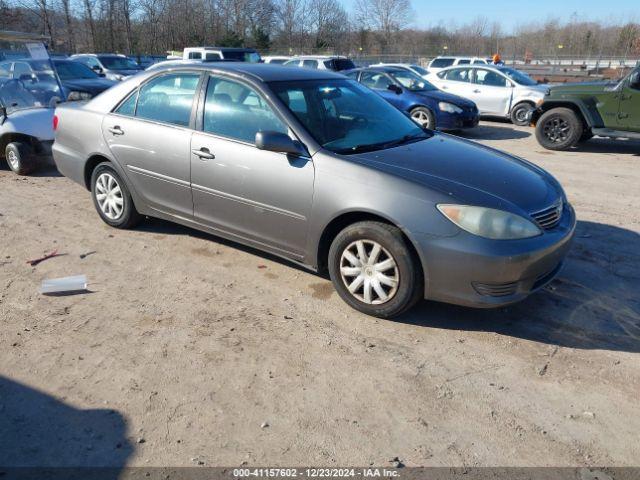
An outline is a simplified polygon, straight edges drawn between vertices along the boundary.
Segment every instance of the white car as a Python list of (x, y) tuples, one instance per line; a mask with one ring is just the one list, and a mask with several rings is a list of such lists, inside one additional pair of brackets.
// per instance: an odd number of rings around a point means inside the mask
[(286, 66), (292, 66), (316, 69), (338, 71), (350, 70), (356, 68), (356, 66), (349, 58), (342, 56), (295, 56), (283, 64)]
[(266, 56), (262, 57), (264, 63), (279, 64), (283, 64), (292, 58), (289, 56), (285, 56), (273, 55), (271, 56)]
[(426, 79), (442, 90), (469, 99), (476, 103), (481, 115), (510, 118), (514, 124), (522, 126), (528, 125), (527, 115), (530, 110), (534, 108), (539, 100), (543, 99), (549, 90), (548, 86), (539, 84), (526, 74), (510, 67), (489, 65), (482, 66), (476, 65), (467, 65), (446, 68), (436, 73), (430, 73)]
[(427, 68), (430, 73), (436, 73), (445, 68), (461, 65), (491, 65), (493, 62), (491, 58), (475, 57), (453, 56), (439, 56), (433, 59), (432, 59)]
[(394, 67), (413, 72), (414, 73), (426, 79), (430, 72), (424, 68), (420, 66), (415, 64), (401, 63), (380, 63), (370, 66), (374, 67)]

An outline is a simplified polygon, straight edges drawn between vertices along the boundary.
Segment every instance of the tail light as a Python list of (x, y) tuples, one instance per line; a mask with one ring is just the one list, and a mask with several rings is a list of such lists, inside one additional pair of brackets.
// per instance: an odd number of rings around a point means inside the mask
[(57, 115), (54, 115), (53, 118), (53, 130), (56, 131), (58, 127), (59, 121), (59, 119)]

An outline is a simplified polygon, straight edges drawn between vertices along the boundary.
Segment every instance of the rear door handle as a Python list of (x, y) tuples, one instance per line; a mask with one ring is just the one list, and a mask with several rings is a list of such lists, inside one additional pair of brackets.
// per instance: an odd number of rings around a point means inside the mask
[(215, 155), (210, 152), (209, 149), (202, 147), (204, 148), (198, 149), (192, 149), (192, 153), (202, 159), (214, 159)]
[(116, 126), (108, 128), (108, 131), (114, 135), (124, 135), (124, 131), (118, 126)]

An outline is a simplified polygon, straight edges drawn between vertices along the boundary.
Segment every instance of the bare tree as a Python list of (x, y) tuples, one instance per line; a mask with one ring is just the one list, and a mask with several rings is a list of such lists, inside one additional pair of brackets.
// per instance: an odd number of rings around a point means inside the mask
[(409, 25), (412, 12), (412, 8), (409, 0), (356, 0), (355, 7), (357, 21), (362, 26), (377, 31), (381, 32), (383, 39), (383, 48), (390, 46), (392, 34)]

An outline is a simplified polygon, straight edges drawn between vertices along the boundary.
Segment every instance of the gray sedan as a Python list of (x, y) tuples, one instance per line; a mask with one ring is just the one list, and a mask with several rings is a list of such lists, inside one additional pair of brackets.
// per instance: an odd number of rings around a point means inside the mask
[(84, 105), (61, 105), (57, 110), (54, 158), (61, 173), (90, 189), (97, 212), (105, 223), (118, 228), (133, 228), (145, 215), (166, 219), (264, 250), (317, 271), (328, 271), (337, 291), (348, 304), (365, 313), (385, 318), (399, 315), (424, 298), (477, 307), (498, 306), (521, 300), (553, 279), (561, 267), (573, 236), (576, 219), (560, 185), (551, 175), (524, 160), (461, 139), (423, 129), (368, 88), (333, 72), (265, 65), (232, 63), (165, 68), (134, 76)]

